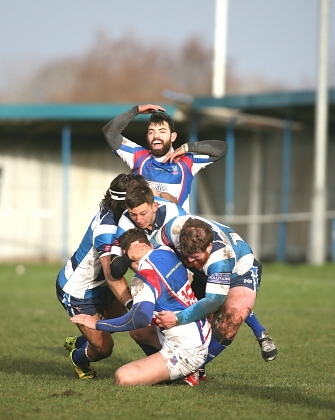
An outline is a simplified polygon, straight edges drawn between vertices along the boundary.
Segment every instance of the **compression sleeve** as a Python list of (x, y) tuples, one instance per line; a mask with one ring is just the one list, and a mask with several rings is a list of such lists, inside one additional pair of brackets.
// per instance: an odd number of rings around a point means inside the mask
[(201, 299), (197, 302), (189, 307), (175, 314), (178, 320), (178, 324), (181, 325), (189, 323), (204, 318), (217, 311), (223, 303), (226, 297), (225, 295), (217, 294), (213, 294), (207, 293), (205, 297)]
[(225, 141), (217, 140), (206, 140), (202, 141), (196, 142), (191, 142), (187, 143), (188, 151), (192, 153), (208, 155), (213, 162), (219, 160), (227, 154), (228, 150), (228, 146)]
[(145, 327), (149, 325), (152, 319), (154, 311), (155, 304), (151, 302), (146, 301), (142, 301), (134, 304), (129, 312), (122, 316), (118, 318), (110, 319), (106, 319), (100, 320), (96, 322), (96, 329), (99, 330), (109, 332), (123, 332)]
[(105, 125), (102, 129), (104, 135), (107, 142), (112, 149), (115, 150), (119, 149), (122, 143), (123, 139), (122, 132), (127, 126), (139, 113), (138, 106), (134, 106), (134, 107), (127, 111), (117, 116)]

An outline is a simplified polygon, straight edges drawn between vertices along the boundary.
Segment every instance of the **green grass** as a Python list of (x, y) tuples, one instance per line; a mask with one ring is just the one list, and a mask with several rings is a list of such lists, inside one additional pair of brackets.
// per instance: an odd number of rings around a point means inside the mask
[(16, 274), (15, 265), (0, 265), (1, 304), (0, 309), (0, 419), (61, 419), (74, 420), (155, 419), (258, 419), (335, 419), (335, 369), (334, 310), (335, 265), (331, 264), (320, 267), (312, 267), (305, 265), (289, 265), (269, 264), (264, 266), (263, 279), (255, 309), (258, 316), (276, 342), (279, 352), (276, 362), (266, 363), (262, 360), (258, 345), (248, 327), (243, 325), (233, 345), (207, 366), (208, 381), (195, 388), (189, 387), (180, 383), (168, 386), (116, 387), (113, 383), (113, 374), (120, 365), (142, 356), (142, 352), (129, 337), (127, 333), (114, 334), (115, 346), (113, 356), (94, 365), (100, 378), (96, 381), (84, 382), (76, 379), (63, 344), (66, 335), (76, 335), (77, 329), (70, 321), (55, 296), (55, 278), (59, 267), (54, 265), (27, 265), (24, 274)]

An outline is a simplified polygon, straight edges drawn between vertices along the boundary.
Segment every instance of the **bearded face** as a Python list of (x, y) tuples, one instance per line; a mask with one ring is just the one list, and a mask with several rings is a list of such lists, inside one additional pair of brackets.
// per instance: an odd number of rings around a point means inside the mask
[(148, 128), (147, 139), (150, 150), (153, 156), (158, 157), (162, 157), (166, 155), (170, 151), (172, 143), (175, 138), (175, 133), (171, 133), (168, 123), (164, 121), (162, 124), (151, 124)]
[(184, 255), (183, 253), (182, 258), (183, 263), (188, 267), (198, 270), (202, 269), (208, 260), (210, 256), (210, 251), (206, 250), (207, 251), (194, 253), (190, 255)]
[(164, 156), (170, 151), (172, 142), (170, 140), (165, 143), (164, 143), (159, 139), (154, 139), (150, 145), (150, 149), (153, 156), (158, 157), (162, 157)]

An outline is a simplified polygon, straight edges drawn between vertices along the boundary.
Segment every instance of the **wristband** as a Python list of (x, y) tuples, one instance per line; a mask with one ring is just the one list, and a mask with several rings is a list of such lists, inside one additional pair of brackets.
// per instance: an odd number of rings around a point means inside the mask
[(176, 326), (180, 325), (179, 324), (179, 321), (177, 316), (175, 313), (175, 318)]
[(185, 153), (189, 152), (188, 151), (188, 147), (187, 143), (185, 143), (181, 145), (181, 148), (183, 148)]

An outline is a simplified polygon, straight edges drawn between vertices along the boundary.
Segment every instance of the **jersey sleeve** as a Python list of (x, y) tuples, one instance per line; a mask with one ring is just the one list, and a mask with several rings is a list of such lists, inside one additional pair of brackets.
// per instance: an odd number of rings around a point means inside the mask
[(230, 287), (230, 283), (231, 273), (216, 273), (208, 277), (206, 287), (206, 293), (205, 297), (194, 304), (188, 308), (176, 314), (178, 321), (180, 325), (186, 324), (208, 316), (213, 313), (217, 311), (222, 305), (228, 293)]
[[(226, 142), (217, 140), (208, 140), (206, 141), (187, 143), (188, 147), (188, 152), (184, 158), (185, 163), (188, 164), (190, 170), (193, 176), (199, 172), (202, 169), (216, 161), (222, 158), (227, 152), (228, 148)], [(192, 163), (188, 163), (187, 157), (190, 157)]]
[(133, 306), (129, 312), (121, 317), (113, 319), (101, 320), (96, 322), (96, 329), (99, 330), (111, 332), (119, 332), (128, 331), (148, 326), (152, 320), (155, 307), (155, 296), (151, 287), (147, 284), (143, 282), (143, 280), (135, 275), (131, 282), (131, 292), (133, 299)]
[(139, 113), (138, 106), (134, 106), (134, 107), (127, 111), (117, 116), (106, 124), (102, 129), (104, 135), (107, 142), (111, 148), (115, 151), (121, 146), (123, 140), (123, 136), (121, 134), (127, 126)]
[(121, 217), (118, 224), (116, 232), (114, 241), (112, 246), (111, 253), (112, 254), (118, 255), (122, 255), (122, 251), (119, 245), (119, 243), (118, 239), (122, 234), (128, 230), (136, 227), (136, 226), (126, 214), (126, 211)]
[(185, 215), (171, 218), (169, 221), (160, 228), (157, 231), (152, 237), (152, 243), (156, 246), (161, 245), (165, 245), (177, 250), (180, 246), (179, 237), (180, 231), (184, 224), (191, 216), (187, 214)]
[(117, 229), (114, 219), (108, 214), (103, 217), (101, 222), (94, 227), (92, 233), (93, 233), (92, 240), (93, 247), (96, 249), (100, 258), (107, 255), (111, 255), (111, 248), (114, 241)]
[(221, 140), (206, 140), (204, 141), (187, 143), (188, 151), (192, 153), (203, 155), (207, 155), (212, 163), (222, 158), (227, 154), (228, 150), (228, 146), (226, 142)]

